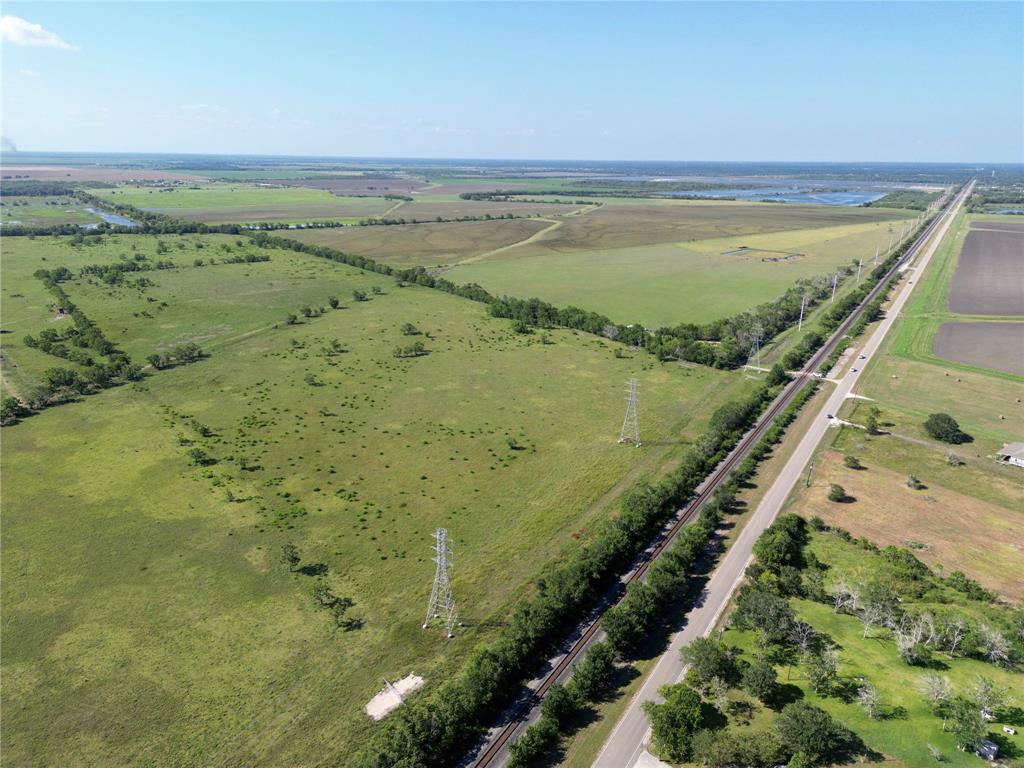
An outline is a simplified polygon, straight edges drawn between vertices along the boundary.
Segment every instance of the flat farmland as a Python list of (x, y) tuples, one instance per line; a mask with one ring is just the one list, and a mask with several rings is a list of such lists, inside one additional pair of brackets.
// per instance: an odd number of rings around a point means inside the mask
[[(196, 250), (247, 249), (222, 236), (195, 250), (195, 238), (161, 238), (178, 268), (141, 273), (155, 283), (128, 289), (72, 280), (64, 288), (108, 336), (133, 355), (229, 325), (199, 342), (211, 356), (34, 416), (5, 431), (1, 459), (6, 485), (2, 571), (3, 717), (4, 760), (17, 765), (121, 766), (172, 762), (177, 766), (342, 764), (374, 728), (361, 707), (389, 680), (414, 671), (435, 688), (481, 643), (493, 638), (543, 566), (578, 545), (614, 510), (614, 499), (636, 476), (657, 472), (698, 432), (718, 404), (749, 390), (753, 383), (736, 373), (659, 364), (643, 354), (617, 359), (612, 343), (564, 330), (520, 336), (477, 303), (302, 255), (309, 269), (271, 250), (271, 262), (188, 267)], [(429, 557), (430, 533), (441, 524), (450, 530), (456, 559), (454, 588), (464, 626), (451, 642), (437, 630), (420, 629), (434, 566)], [(107, 238), (84, 255), (50, 237), (19, 253), (20, 266), (95, 263), (156, 237)], [(637, 376), (644, 394), (640, 414), (649, 444), (639, 450), (617, 445), (623, 382)], [(352, 602), (347, 632), (311, 596), (318, 579)], [(308, 304), (319, 307), (334, 293), (343, 307), (290, 325), (271, 322)], [(302, 570), (291, 572), (280, 560), (286, 542), (299, 547)], [(393, 350), (421, 340), (429, 353), (416, 359), (395, 359)], [(197, 467), (188, 456), (197, 447), (215, 463)], [(415, 323), (421, 335), (403, 336), (402, 324)], [(352, 301), (353, 289), (367, 290), (370, 301)]]
[(75, 198), (60, 196), (6, 196), (0, 199), (0, 225), (51, 226), (70, 224), (83, 224), (98, 223), (102, 221), (101, 217), (87, 210), (85, 204)]
[(347, 178), (340, 178), (328, 176), (321, 178), (314, 177), (293, 179), (284, 179), (272, 182), (276, 185), (287, 187), (307, 188), (327, 191), (337, 195), (381, 196), (387, 194), (395, 194), (408, 195), (425, 187), (427, 183), (416, 179), (382, 177), (376, 178), (355, 175)]
[(188, 173), (148, 169), (121, 169), (105, 167), (16, 164), (5, 164), (0, 169), (3, 179), (16, 178), (43, 181), (62, 181), (73, 182), (96, 181), (129, 183), (135, 181), (199, 181), (202, 177)]
[(973, 223), (963, 243), (949, 295), (949, 309), (952, 313), (1003, 316), (1024, 314), (1024, 226), (1001, 223)]
[(934, 351), (937, 356), (978, 367), (994, 369), (1024, 377), (1024, 322), (974, 322), (966, 323), (950, 322), (941, 324), (934, 340)]
[(406, 202), (390, 212), (387, 218), (403, 218), (409, 221), (431, 221), (437, 218), (450, 219), (474, 216), (483, 217), (488, 215), (495, 217), (510, 215), (522, 217), (531, 216), (552, 216), (562, 214), (569, 214), (579, 210), (580, 206), (547, 202), (499, 202), (468, 200), (463, 200), (455, 196), (417, 197), (413, 202)]
[(399, 226), (362, 226), (300, 230), (288, 233), (289, 238), (312, 244), (327, 246), (349, 253), (367, 257), (386, 263), (404, 267), (449, 264), (523, 241), (549, 226), (551, 222), (535, 219), (500, 219), (489, 221), (430, 223)]
[[(604, 211), (600, 210), (567, 220), (533, 241), (480, 260), (456, 266), (445, 275), (457, 282), (477, 282), (494, 293), (525, 297), (537, 296), (558, 305), (572, 304), (603, 313), (620, 322), (641, 322), (648, 326), (673, 325), (682, 322), (705, 322), (739, 312), (783, 293), (798, 278), (822, 275), (862, 257), (869, 265), (879, 244), (884, 250), (890, 236), (889, 223), (871, 222), (758, 234), (753, 232), (725, 237), (634, 247), (555, 252), (548, 249), (552, 239), (561, 242), (565, 228), (584, 227)], [(736, 252), (742, 245), (752, 249), (751, 253)], [(772, 254), (755, 253), (759, 248)]]
[(903, 210), (755, 203), (657, 200), (639, 202), (631, 200), (607, 204), (583, 217), (566, 221), (565, 225), (523, 253), (561, 253), (590, 250), (600, 250), (666, 243), (685, 243), (715, 238), (874, 223), (901, 222), (910, 216)]
[(193, 188), (170, 188), (163, 190), (151, 187), (123, 187), (107, 190), (96, 190), (98, 196), (107, 198), (111, 201), (194, 221), (206, 223), (236, 223), (271, 221), (300, 222), (321, 219), (345, 220), (371, 217), (383, 214), (395, 206), (395, 202), (379, 197), (341, 197), (316, 189), (219, 184), (211, 184)]

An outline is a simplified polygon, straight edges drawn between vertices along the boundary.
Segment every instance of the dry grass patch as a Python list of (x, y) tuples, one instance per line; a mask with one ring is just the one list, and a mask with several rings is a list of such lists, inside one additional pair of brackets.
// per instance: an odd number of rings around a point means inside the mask
[[(828, 449), (816, 458), (813, 481), (808, 489), (801, 486), (790, 510), (806, 517), (819, 516), (830, 525), (846, 528), (855, 536), (865, 536), (881, 546), (889, 544), (906, 547), (914, 541), (926, 546), (925, 550), (915, 547), (915, 554), (930, 566), (942, 565), (947, 571), (960, 570), (1007, 598), (1018, 601), (1024, 597), (1024, 514), (937, 485), (922, 477), (927, 488), (916, 492), (906, 486), (907, 475), (864, 461), (866, 470), (854, 470), (843, 466), (843, 454)], [(825, 496), (832, 483), (840, 484), (855, 501), (851, 503), (830, 503)]]

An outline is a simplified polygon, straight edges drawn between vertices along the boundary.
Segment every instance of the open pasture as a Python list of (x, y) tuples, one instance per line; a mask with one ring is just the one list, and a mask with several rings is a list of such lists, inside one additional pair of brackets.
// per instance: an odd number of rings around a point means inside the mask
[(510, 215), (519, 217), (538, 216), (549, 216), (572, 213), (580, 209), (580, 206), (547, 202), (499, 202), (468, 200), (463, 200), (455, 196), (432, 196), (416, 199), (412, 202), (406, 202), (388, 213), (387, 218), (424, 222), (433, 221), (439, 217), (443, 219), (455, 219), (467, 217), (501, 216)]
[(66, 224), (96, 224), (102, 221), (101, 217), (87, 210), (86, 205), (79, 200), (66, 196), (5, 196), (0, 199), (0, 225), (54, 226)]
[[(782, 293), (798, 278), (823, 275), (863, 257), (868, 265), (879, 242), (884, 250), (889, 237), (887, 224), (865, 223), (760, 234), (752, 233), (687, 242), (555, 253), (548, 248), (552, 239), (561, 241), (563, 229), (583, 227), (602, 210), (566, 220), (529, 243), (503, 251), (485, 259), (455, 266), (446, 275), (457, 282), (477, 282), (494, 293), (525, 297), (536, 296), (559, 305), (573, 304), (604, 313), (618, 322), (641, 322), (648, 326), (672, 325), (682, 322), (705, 322), (745, 310)], [(743, 246), (755, 252), (726, 254)], [(800, 255), (782, 257), (780, 251)], [(644, 231), (637, 231), (637, 238), (644, 239)], [(759, 250), (771, 251), (774, 255), (759, 254)]]
[(379, 197), (340, 197), (318, 189), (313, 189), (230, 184), (210, 184), (185, 188), (121, 187), (114, 189), (96, 190), (97, 195), (119, 203), (203, 223), (237, 223), (271, 221), (300, 222), (321, 219), (345, 220), (372, 217), (382, 214), (395, 206), (395, 202)]
[(79, 166), (16, 164), (8, 163), (0, 166), (0, 173), (3, 179), (27, 179), (41, 181), (56, 181), (79, 182), (91, 181), (129, 183), (137, 181), (199, 181), (202, 177), (193, 174), (159, 169), (123, 169), (108, 167), (84, 165)]
[(404, 267), (449, 264), (523, 241), (549, 226), (551, 222), (535, 219), (498, 219), (487, 221), (430, 223), (400, 226), (371, 226), (297, 230), (287, 234), (289, 238), (312, 244), (328, 246), (344, 252), (367, 257), (386, 263)]
[(667, 243), (682, 243), (735, 236), (834, 227), (847, 225), (902, 221), (913, 214), (897, 210), (780, 204), (665, 200), (649, 201), (630, 200), (606, 205), (581, 217), (570, 220), (562, 227), (523, 253), (563, 253), (577, 251), (600, 250)]
[(990, 368), (1024, 377), (1024, 322), (975, 322), (963, 323), (951, 322), (941, 324), (934, 340), (934, 352), (936, 356), (982, 368)]
[[(639, 474), (654, 472), (703, 427), (715, 406), (752, 385), (738, 373), (657, 364), (643, 353), (617, 359), (610, 342), (567, 331), (516, 335), (507, 321), (489, 318), (480, 304), (303, 255), (309, 269), (272, 250), (270, 262), (187, 267), (197, 249), (161, 237), (179, 268), (142, 273), (156, 283), (139, 290), (73, 280), (63, 287), (115, 342), (134, 355), (212, 328), (220, 335), (198, 340), (211, 356), (34, 416), (4, 432), (3, 687), (5, 759), (13, 764), (139, 765), (173, 758), (180, 766), (342, 764), (373, 727), (361, 707), (389, 680), (415, 671), (435, 688), (478, 644), (492, 638), (539, 569), (591, 534), (612, 511), (614, 498)], [(464, 626), (454, 641), (421, 627), (433, 569), (430, 533), (442, 524), (450, 530), (456, 559), (454, 588)], [(631, 375), (641, 379), (641, 422), (649, 444), (639, 450), (617, 444), (624, 383)], [(318, 579), (352, 602), (347, 632), (311, 596)], [(99, 249), (130, 249), (127, 237), (107, 238), (76, 263), (100, 261)], [(335, 293), (343, 307), (306, 319), (298, 312), (305, 302), (317, 308)], [(280, 560), (285, 542), (299, 547), (300, 570), (290, 571)], [(51, 242), (46, 263), (74, 265), (75, 250), (57, 251)], [(393, 350), (419, 340), (428, 354), (399, 360)], [(234, 238), (208, 238), (206, 259), (225, 241), (237, 251)], [(195, 466), (192, 448), (217, 463)], [(295, 325), (278, 323), (291, 311), (300, 314)], [(369, 301), (353, 301), (354, 289), (366, 290)], [(403, 335), (405, 323), (414, 323), (419, 335)]]
[(427, 184), (421, 180), (399, 177), (376, 177), (356, 175), (342, 177), (326, 174), (321, 178), (314, 175), (303, 178), (282, 179), (271, 182), (279, 186), (324, 190), (336, 195), (377, 196), (392, 194), (409, 195), (424, 188)]
[(1024, 228), (1003, 224), (972, 224), (964, 240), (949, 294), (949, 310), (953, 313), (987, 315), (1024, 315)]

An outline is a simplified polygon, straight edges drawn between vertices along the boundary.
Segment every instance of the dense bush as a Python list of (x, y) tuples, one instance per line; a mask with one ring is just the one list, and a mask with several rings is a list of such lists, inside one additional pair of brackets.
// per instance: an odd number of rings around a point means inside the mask
[(973, 439), (962, 431), (956, 420), (946, 413), (936, 413), (928, 416), (924, 424), (924, 428), (927, 434), (935, 439), (952, 444), (959, 444), (969, 442)]

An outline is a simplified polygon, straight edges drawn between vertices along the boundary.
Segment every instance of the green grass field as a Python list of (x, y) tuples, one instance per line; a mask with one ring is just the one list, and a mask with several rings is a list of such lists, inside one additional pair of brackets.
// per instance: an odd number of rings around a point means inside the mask
[[(144, 273), (155, 285), (132, 289), (71, 280), (63, 287), (112, 340), (135, 357), (165, 345), (195, 338), (211, 356), (36, 415), (4, 431), (3, 688), (5, 762), (11, 765), (317, 765), (345, 759), (374, 728), (361, 707), (389, 680), (414, 671), (435, 687), (496, 631), (539, 570), (588, 538), (633, 478), (660, 471), (704, 424), (715, 405), (752, 387), (740, 374), (658, 364), (642, 353), (618, 359), (611, 343), (565, 330), (519, 336), (476, 303), (314, 258), (271, 251), (271, 262), (193, 267), (196, 237), (161, 237), (178, 268)], [(108, 236), (101, 245), (74, 248), (53, 238), (5, 244), (5, 289), (25, 293), (19, 334), (48, 320), (29, 293), (35, 267), (113, 261), (132, 246), (156, 253), (155, 236)], [(432, 575), (430, 533), (448, 526), (455, 551), (454, 587), (465, 626), (454, 641), (421, 626)], [(343, 632), (310, 596), (317, 576), (290, 572), (279, 560), (284, 543), (296, 544), (308, 569), (354, 603), (347, 614), (364, 624)], [(644, 449), (616, 445), (626, 378), (641, 380)], [(324, 305), (333, 293), (344, 306), (293, 325), (280, 324), (287, 313)], [(391, 351), (417, 338), (427, 346), (426, 357), (396, 360)], [(239, 253), (234, 237), (203, 237), (205, 259), (228, 245)], [(199, 447), (218, 463), (195, 467), (187, 453)], [(400, 325), (413, 322), (423, 335), (403, 336)], [(356, 288), (369, 292), (370, 301), (352, 301)]]
[(194, 221), (207, 223), (284, 222), (302, 222), (321, 219), (351, 220), (382, 215), (397, 203), (380, 197), (341, 197), (322, 190), (294, 187), (248, 185), (244, 184), (213, 183), (205, 186), (157, 188), (149, 186), (122, 186), (115, 189), (95, 189), (97, 195), (115, 202)]
[(87, 210), (85, 204), (75, 198), (56, 196), (7, 196), (0, 199), (0, 225), (53, 226), (68, 224), (96, 224), (102, 221), (101, 217)]
[[(487, 259), (454, 267), (447, 275), (457, 282), (476, 282), (495, 293), (524, 297), (537, 296), (558, 305), (573, 304), (603, 313), (620, 322), (641, 322), (649, 326), (671, 325), (683, 322), (705, 322), (749, 309), (786, 291), (798, 278), (822, 275), (862, 257), (870, 265), (879, 242), (884, 250), (890, 234), (886, 223), (859, 223), (769, 233), (741, 232), (730, 236), (625, 248), (535, 253), (568, 226), (583, 227), (597, 216), (598, 212), (582, 216), (522, 248), (512, 248)], [(799, 254), (789, 257), (740, 254), (724, 255), (741, 247)], [(745, 219), (736, 217), (735, 227), (742, 229)], [(761, 208), (782, 208), (762, 203)], [(770, 218), (771, 212), (757, 212)]]

